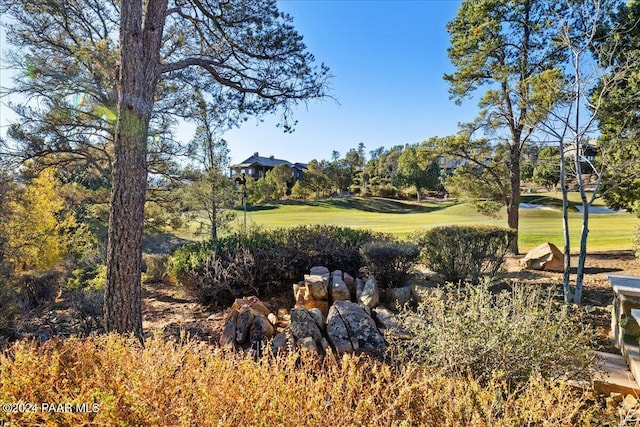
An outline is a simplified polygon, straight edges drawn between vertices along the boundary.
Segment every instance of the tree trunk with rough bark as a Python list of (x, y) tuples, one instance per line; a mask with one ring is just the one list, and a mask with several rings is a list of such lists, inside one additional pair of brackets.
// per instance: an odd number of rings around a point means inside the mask
[(121, 48), (120, 61), (118, 116), (114, 142), (114, 161), (108, 236), (107, 261), (107, 285), (105, 291), (105, 326), (107, 330), (122, 333), (132, 333), (142, 341), (141, 278), (141, 262), (144, 209), (147, 181), (147, 141), (149, 124), (154, 102), (154, 96), (159, 77), (160, 50), (167, 0), (150, 0), (143, 5), (142, 0), (123, 0), (121, 6), (120, 44)]

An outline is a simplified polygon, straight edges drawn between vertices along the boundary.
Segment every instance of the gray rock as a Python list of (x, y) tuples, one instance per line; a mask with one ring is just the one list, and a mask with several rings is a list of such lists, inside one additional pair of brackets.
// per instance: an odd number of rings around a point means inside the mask
[(378, 325), (383, 328), (388, 329), (398, 326), (398, 323), (394, 319), (394, 313), (389, 309), (385, 307), (379, 306), (372, 309), (372, 316), (375, 320)]
[(272, 352), (276, 355), (280, 355), (288, 353), (289, 349), (294, 349), (295, 341), (289, 331), (279, 333), (273, 338), (271, 346)]
[(340, 315), (336, 305), (334, 305), (330, 308), (327, 320), (327, 333), (328, 339), (338, 353), (351, 353), (359, 348), (357, 339), (352, 339), (346, 324)]
[(311, 297), (316, 300), (328, 300), (329, 275), (304, 275), (304, 281), (309, 291)]
[(362, 288), (357, 295), (357, 301), (371, 308), (377, 306), (379, 302), (379, 289), (374, 277), (368, 277), (362, 286)]
[(296, 307), (291, 310), (290, 314), (291, 318), (289, 327), (294, 337), (298, 340), (307, 337), (312, 337), (314, 341), (318, 341), (323, 337), (320, 328), (318, 327), (314, 318), (305, 307)]
[(369, 307), (361, 303), (358, 303), (359, 306), (365, 311), (368, 316), (371, 316), (372, 314), (372, 309)]
[(350, 300), (351, 295), (349, 290), (347, 286), (344, 281), (340, 278), (334, 274), (331, 286), (331, 293), (333, 301), (339, 301)]
[(325, 353), (327, 352), (330, 346), (326, 338), (324, 336), (319, 342), (321, 350)]
[(337, 352), (347, 352), (357, 350), (377, 350), (384, 349), (386, 345), (382, 336), (376, 327), (374, 320), (366, 313), (364, 309), (357, 304), (347, 301), (338, 301), (330, 308), (327, 327), (327, 334), (329, 339), (336, 349)]
[(310, 308), (312, 309), (308, 309), (309, 314), (311, 315), (316, 323), (316, 324), (321, 331), (324, 331), (326, 328), (325, 319), (324, 315), (320, 309), (316, 308)]
[(254, 312), (251, 308), (247, 306), (243, 306), (237, 311), (238, 315), (236, 325), (236, 335), (235, 339), (238, 344), (241, 344), (246, 342), (249, 336), (250, 329), (254, 319)]
[(364, 283), (365, 283), (361, 278), (357, 278), (355, 281), (356, 293), (356, 301), (359, 301), (360, 295), (361, 295), (364, 288)]
[(236, 330), (236, 325), (238, 317), (238, 311), (232, 311), (225, 323), (224, 329), (220, 338), (220, 342), (221, 346), (226, 347), (231, 347), (235, 344)]
[(343, 280), (352, 295), (355, 295), (356, 291), (356, 287), (355, 280), (352, 276), (345, 272), (343, 274)]
[(321, 276), (327, 274), (331, 273), (330, 272), (328, 268), (323, 266), (315, 266), (311, 268), (310, 273), (312, 275), (317, 275)]

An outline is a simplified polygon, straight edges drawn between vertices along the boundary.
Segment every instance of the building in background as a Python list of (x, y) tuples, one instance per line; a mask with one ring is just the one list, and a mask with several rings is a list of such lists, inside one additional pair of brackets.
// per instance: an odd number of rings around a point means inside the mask
[(256, 151), (253, 155), (242, 162), (238, 164), (231, 166), (230, 171), (231, 175), (243, 174), (254, 179), (258, 179), (264, 177), (266, 173), (281, 164), (286, 164), (291, 167), (293, 175), (293, 180), (294, 182), (302, 178), (304, 172), (307, 168), (307, 164), (301, 163), (292, 163), (286, 160), (279, 159), (275, 159), (274, 156), (264, 157), (260, 156)]

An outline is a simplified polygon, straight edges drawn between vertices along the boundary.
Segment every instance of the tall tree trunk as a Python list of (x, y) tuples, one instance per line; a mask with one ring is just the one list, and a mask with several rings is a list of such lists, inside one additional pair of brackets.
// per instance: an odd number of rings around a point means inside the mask
[(577, 182), (582, 204), (583, 211), (582, 214), (582, 224), (580, 242), (580, 248), (578, 256), (578, 262), (576, 274), (576, 281), (573, 302), (576, 304), (581, 304), (581, 299), (583, 286), (584, 270), (587, 253), (587, 240), (589, 231), (588, 227), (589, 221), (589, 212), (590, 204), (587, 197), (584, 179), (581, 168), (581, 159), (582, 157), (581, 150), (577, 137), (576, 142), (575, 162)]
[(590, 205), (587, 198), (581, 164), (582, 157), (581, 134), (579, 131), (581, 122), (580, 119), (580, 108), (582, 96), (582, 86), (580, 62), (580, 53), (574, 53), (574, 70), (576, 70), (574, 77), (576, 98), (575, 107), (575, 122), (574, 126), (576, 134), (574, 140), (575, 148), (574, 159), (576, 171), (576, 178), (583, 208), (582, 217), (582, 228), (581, 233), (580, 246), (576, 276), (576, 281), (573, 299), (573, 303), (577, 304), (581, 304), (585, 260), (586, 262), (589, 213), (589, 209)]
[(147, 183), (147, 142), (148, 130), (158, 78), (159, 56), (167, 0), (149, 0), (146, 4), (146, 12), (143, 19), (143, 2), (139, 0), (123, 0), (121, 7), (120, 40), (121, 51), (120, 58), (118, 117), (115, 130), (114, 149), (115, 162), (113, 171), (107, 254), (107, 281), (104, 312), (106, 330), (121, 333), (132, 333), (142, 341), (141, 272), (141, 262), (144, 207)]
[(568, 211), (569, 207), (568, 200), (568, 191), (566, 181), (566, 162), (564, 146), (564, 141), (561, 140), (559, 144), (560, 160), (560, 183), (562, 194), (562, 216), (564, 243), (564, 259), (563, 282), (563, 290), (565, 303), (570, 304), (573, 300), (573, 296), (571, 291), (570, 280), (571, 259), (570, 236), (568, 217)]
[(520, 189), (520, 161), (521, 153), (519, 141), (517, 144), (513, 143), (510, 148), (510, 159), (511, 165), (510, 169), (511, 173), (510, 177), (511, 189), (510, 198), (507, 207), (507, 215), (508, 227), (516, 231), (509, 245), (509, 251), (515, 255), (519, 254), (518, 241), (519, 219)]

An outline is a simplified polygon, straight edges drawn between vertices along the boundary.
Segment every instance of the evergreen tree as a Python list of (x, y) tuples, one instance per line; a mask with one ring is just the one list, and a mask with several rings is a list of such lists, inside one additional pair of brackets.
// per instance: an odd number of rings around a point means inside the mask
[[(451, 95), (458, 104), (484, 86), (488, 87), (479, 101), (481, 112), (472, 130), (485, 129), (497, 145), (499, 141), (508, 141), (509, 196), (500, 202), (506, 205), (508, 226), (517, 231), (519, 226), (519, 215), (521, 168), (521, 159), (524, 147), (529, 143), (534, 132), (547, 117), (548, 105), (556, 102), (543, 89), (546, 82), (560, 78), (559, 70), (566, 57), (566, 52), (553, 41), (557, 33), (556, 22), (549, 17), (560, 16), (567, 3), (547, 0), (464, 0), (456, 17), (446, 26), (452, 39), (448, 52), (456, 71), (443, 77), (449, 82)], [(518, 253), (517, 233), (509, 246), (512, 252)]]

